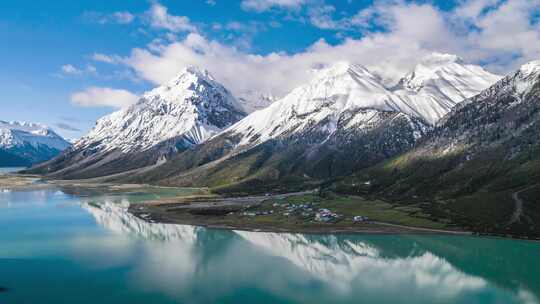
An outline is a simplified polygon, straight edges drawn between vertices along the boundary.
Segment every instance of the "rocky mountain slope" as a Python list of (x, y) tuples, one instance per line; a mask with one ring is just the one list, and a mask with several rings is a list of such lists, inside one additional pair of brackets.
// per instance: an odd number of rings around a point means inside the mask
[(455, 56), (435, 54), (424, 59), (413, 72), (403, 79), (397, 87), (390, 89), (385, 87), (380, 79), (364, 67), (343, 62), (319, 71), (309, 83), (294, 90), (282, 99), (261, 110), (251, 114), (202, 145), (179, 155), (168, 163), (133, 179), (138, 181), (151, 180), (167, 184), (219, 186), (241, 185), (257, 188), (273, 188), (277, 186), (272, 182), (286, 183), (290, 186), (312, 180), (323, 180), (348, 174), (409, 150), (431, 127), (431, 123), (437, 120), (463, 98), (481, 91), (499, 78), (477, 67), (465, 65)]
[(39, 124), (23, 122), (10, 122), (0, 121), (0, 166), (28, 166), (51, 159), (70, 146), (70, 143), (65, 140), (57, 134), (51, 129), (46, 126)]
[(163, 161), (177, 153), (201, 143), (245, 116), (236, 99), (206, 71), (190, 66), (169, 82), (144, 94), (136, 104), (100, 119), (92, 131), (76, 143), (73, 148), (49, 162), (37, 167), (30, 171), (65, 178), (87, 178), (113, 174), (156, 164)]
[(540, 218), (540, 209), (537, 205), (540, 191), (540, 61), (534, 61), (524, 65), (516, 72), (504, 78), (480, 94), (461, 103), (442, 119), (434, 130), (420, 142), (416, 148), (392, 160), (360, 172), (338, 184), (338, 191), (386, 196), (390, 199), (410, 203), (421, 202), (427, 205), (432, 215), (444, 213), (467, 225), (472, 229), (486, 232), (540, 235), (540, 227), (536, 224)]

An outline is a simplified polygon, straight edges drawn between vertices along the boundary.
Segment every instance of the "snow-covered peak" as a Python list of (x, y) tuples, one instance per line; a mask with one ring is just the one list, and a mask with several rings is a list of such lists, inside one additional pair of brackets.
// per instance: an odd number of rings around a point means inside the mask
[(12, 121), (13, 122), (0, 121), (0, 147), (5, 148), (11, 148), (20, 146), (29, 145), (36, 147), (43, 145), (53, 149), (63, 150), (70, 146), (70, 144), (48, 127), (42, 124)]
[(215, 82), (215, 79), (208, 70), (195, 66), (189, 66), (185, 68), (176, 76), (163, 85), (165, 87), (185, 87), (185, 85), (189, 85), (191, 83), (199, 81)]
[(238, 100), (241, 105), (243, 110), (248, 114), (265, 108), (272, 104), (279, 99), (270, 93), (253, 90), (249, 90), (241, 93), (237, 95)]
[(520, 71), (524, 74), (540, 73), (540, 60), (535, 60), (522, 65), (520, 68)]
[(314, 124), (324, 122), (325, 126), (324, 132), (333, 132), (339, 118), (344, 112), (353, 112), (364, 109), (387, 111), (394, 111), (399, 108), (407, 108), (407, 104), (401, 104), (401, 100), (395, 99), (392, 95), (381, 83), (378, 77), (371, 73), (363, 66), (341, 62), (334, 65), (318, 71), (309, 83), (295, 89), (285, 97), (262, 110), (253, 113), (230, 128), (230, 132), (243, 136), (240, 145), (261, 143), (267, 140), (296, 132), (300, 132)]
[(465, 64), (463, 59), (457, 55), (445, 53), (434, 52), (430, 54), (426, 56), (425, 56), (421, 59), (419, 64), (426, 66), (435, 66), (447, 64), (452, 63)]
[(22, 122), (16, 121), (12, 121), (8, 122), (4, 121), (0, 121), (0, 127), (10, 128), (10, 129), (23, 131), (38, 134), (45, 134), (51, 130), (46, 126), (42, 124), (23, 121)]
[(476, 65), (465, 64), (462, 59), (454, 55), (435, 53), (424, 58), (419, 62), (411, 72), (401, 79), (399, 83), (393, 90), (393, 94), (397, 96), (411, 106), (411, 112), (405, 111), (406, 112), (420, 117), (430, 124), (434, 124), (450, 111), (452, 107), (466, 99), (478, 94), (502, 78), (501, 76), (493, 74)]
[(414, 68), (414, 69), (401, 80), (399, 86), (404, 89), (417, 92), (423, 89), (431, 90), (440, 88), (447, 91), (440, 92), (456, 102), (460, 100), (454, 100), (468, 98), (465, 95), (476, 94), (501, 78), (500, 76), (489, 73), (479, 66), (465, 64), (463, 60), (457, 56), (448, 54), (435, 53), (423, 58)]
[(534, 81), (540, 74), (540, 60), (535, 60), (522, 65), (518, 71), (517, 73), (521, 79), (527, 80), (526, 79)]
[(178, 137), (182, 137), (186, 145), (198, 144), (235, 122), (244, 116), (241, 106), (228, 90), (215, 80), (208, 71), (194, 67), (187, 67), (178, 75), (163, 85), (144, 94), (137, 103), (130, 107), (111, 114), (99, 120), (93, 130), (75, 145), (80, 149), (91, 145), (103, 150), (119, 149), (124, 152), (144, 151), (163, 141)]
[(492, 74), (477, 66), (464, 64), (457, 56), (442, 54), (434, 54), (423, 59), (410, 74), (405, 77), (395, 89), (386, 88), (381, 79), (363, 66), (346, 62), (340, 62), (316, 72), (308, 84), (301, 86), (263, 110), (253, 113), (227, 130), (243, 137), (241, 144), (256, 144), (288, 134), (294, 134), (321, 122), (327, 126), (325, 132), (332, 132), (340, 116), (344, 113), (362, 110), (400, 112), (420, 119), (432, 125), (449, 112), (454, 105), (479, 93), (501, 78)]
[(535, 61), (532, 61), (523, 65), (515, 72), (503, 78), (474, 98), (468, 99), (466, 103), (470, 103), (475, 99), (488, 99), (495, 100), (501, 96), (510, 94), (518, 97), (519, 100), (522, 100), (521, 96), (529, 92), (536, 84), (540, 82), (540, 59)]
[(370, 77), (375, 77), (368, 69), (363, 66), (346, 61), (341, 61), (316, 71), (312, 80), (314, 82), (323, 79), (328, 79), (334, 77), (339, 77), (345, 74), (353, 73), (364, 74)]
[(516, 91), (521, 94), (529, 91), (540, 79), (540, 60), (536, 60), (522, 65), (514, 77), (514, 80)]

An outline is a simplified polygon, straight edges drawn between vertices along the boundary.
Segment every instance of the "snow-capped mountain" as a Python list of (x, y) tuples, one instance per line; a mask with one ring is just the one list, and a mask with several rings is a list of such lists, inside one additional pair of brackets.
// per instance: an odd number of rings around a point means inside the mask
[[(494, 233), (528, 235), (539, 238), (540, 228), (537, 224), (540, 217), (531, 207), (533, 202), (538, 201), (540, 180), (540, 81), (540, 61), (534, 61), (520, 67), (517, 71), (503, 78), (481, 93), (458, 104), (412, 149), (402, 155), (395, 161), (391, 161), (382, 166), (359, 172), (356, 176), (363, 176), (361, 181), (351, 178), (352, 182), (341, 186), (349, 192), (361, 191), (365, 194), (384, 196), (387, 200), (414, 201), (415, 197), (423, 202), (436, 201), (433, 206), (441, 205), (441, 200), (455, 202), (453, 211), (443, 208), (449, 218), (456, 218), (455, 213), (465, 217), (456, 219), (466, 224), (469, 230)], [(358, 184), (368, 179), (371, 186), (359, 190), (353, 184)], [(485, 217), (486, 212), (491, 212), (493, 217)], [(475, 202), (490, 202), (485, 204)]]
[(310, 82), (297, 88), (283, 98), (263, 109), (252, 113), (196, 149), (183, 153), (171, 162), (156, 168), (150, 175), (152, 179), (167, 177), (164, 184), (203, 185), (235, 184), (240, 183), (268, 185), (294, 177), (294, 181), (305, 180), (321, 180), (346, 175), (402, 153), (412, 148), (452, 106), (488, 87), (500, 78), (477, 66), (467, 65), (454, 55), (433, 54), (422, 59), (418, 65), (395, 86), (391, 88), (385, 86), (382, 79), (362, 66), (345, 62), (340, 62), (316, 72)]
[[(520, 136), (522, 132), (535, 126), (539, 117), (535, 117), (540, 106), (540, 61), (533, 61), (521, 66), (519, 70), (502, 79), (486, 90), (456, 106), (452, 111), (439, 121), (437, 129), (431, 137), (445, 153), (450, 153), (466, 145), (470, 150)], [(536, 136), (535, 132), (531, 131), (529, 135)]]
[(428, 124), (433, 125), (457, 104), (466, 98), (474, 96), (501, 78), (488, 72), (478, 66), (466, 65), (456, 56), (443, 54), (432, 54), (421, 61), (412, 72), (403, 78), (395, 88), (389, 89), (383, 85), (381, 79), (362, 66), (343, 62), (317, 72), (311, 82), (294, 90), (288, 95), (263, 110), (252, 114), (231, 127), (228, 131), (243, 136), (242, 144), (261, 142), (287, 134), (299, 132), (313, 124), (326, 120), (329, 130), (336, 126), (343, 113), (358, 111), (360, 109), (378, 111), (399, 112), (422, 120)]
[[(70, 146), (70, 143), (65, 140), (57, 134), (51, 129), (44, 125), (34, 123), (22, 122), (10, 122), (0, 121), (0, 148), (4, 154), (0, 160), (0, 164), (5, 165), (28, 165), (40, 162), (45, 161), (55, 156)], [(7, 161), (8, 157), (12, 160)]]
[[(467, 64), (461, 59), (455, 55), (435, 53), (422, 59), (416, 66), (413, 71), (400, 80), (397, 86), (392, 89), (392, 93), (403, 102), (396, 104), (400, 111), (416, 116), (420, 117), (430, 124), (434, 124), (445, 115), (457, 104), (467, 98), (473, 97), (499, 80), (502, 76), (491, 74), (479, 66)], [(400, 107), (403, 105), (407, 107)]]
[(241, 93), (237, 97), (239, 102), (246, 113), (250, 113), (266, 108), (274, 102), (279, 99), (270, 93), (265, 93), (253, 90), (252, 90)]
[(54, 149), (61, 150), (65, 149), (71, 145), (68, 142), (53, 131), (53, 130), (46, 126), (41, 124), (24, 122), (12, 122), (0, 121), (0, 147), (9, 149), (18, 146), (31, 145), (37, 148), (38, 146), (43, 145)]
[(95, 128), (86, 136), (76, 143), (75, 148), (93, 147), (104, 150), (118, 149), (126, 153), (146, 150), (166, 140), (181, 136), (186, 146), (199, 144), (240, 119), (245, 115), (236, 99), (205, 70), (201, 70), (195, 67), (188, 67), (172, 80), (165, 84), (144, 94), (136, 104), (126, 109), (118, 111), (99, 120)]
[[(386, 87), (382, 79), (362, 66), (345, 62), (340, 62), (316, 72), (310, 82), (297, 88), (283, 98), (243, 118), (246, 98), (239, 102), (205, 71), (189, 68), (167, 84), (144, 95), (136, 105), (101, 119), (92, 132), (75, 145), (75, 150), (82, 151), (80, 155), (67, 158), (76, 161), (77, 170), (68, 170), (79, 178), (117, 173), (152, 165), (157, 165), (149, 169), (152, 180), (180, 175), (190, 183), (196, 183), (196, 179), (185, 172), (197, 168), (196, 176), (206, 183), (213, 183), (209, 175), (219, 176), (230, 175), (231, 169), (249, 168), (228, 182), (245, 179), (249, 176), (270, 176), (274, 179), (287, 175), (294, 175), (303, 179), (323, 179), (349, 173), (407, 151), (443, 116), (456, 104), (486, 88), (500, 78), (477, 66), (467, 65), (455, 55), (433, 54), (424, 59), (393, 88)], [(81, 176), (80, 160), (87, 162), (92, 172)], [(66, 166), (62, 164), (51, 168), (66, 178)], [(219, 160), (217, 173), (206, 170), (214, 160)], [(147, 181), (147, 176), (130, 175), (134, 182)], [(113, 164), (114, 170), (103, 170), (103, 164)], [(251, 163), (248, 167), (239, 165), (238, 161)], [(118, 161), (119, 157), (129, 157), (128, 161)], [(164, 162), (178, 155), (173, 163)], [(175, 179), (166, 183), (179, 182)], [(262, 95), (254, 92), (252, 96)]]
[(47, 173), (68, 178), (73, 176), (82, 177), (95, 177), (118, 173), (159, 163), (179, 152), (201, 143), (246, 116), (241, 106), (228, 90), (215, 80), (208, 71), (189, 66), (176, 77), (165, 84), (144, 94), (136, 104), (113, 113), (99, 120), (93, 130), (75, 144), (73, 148), (50, 162), (32, 170), (38, 173)]

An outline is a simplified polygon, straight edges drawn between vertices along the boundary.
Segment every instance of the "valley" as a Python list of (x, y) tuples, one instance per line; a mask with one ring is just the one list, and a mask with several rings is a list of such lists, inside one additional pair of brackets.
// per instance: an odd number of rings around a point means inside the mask
[[(279, 194), (265, 194), (257, 196), (227, 197), (215, 194), (204, 188), (187, 188), (161, 187), (139, 184), (111, 184), (85, 181), (41, 180), (38, 176), (16, 175), (0, 175), (0, 191), (32, 191), (57, 188), (68, 194), (82, 197), (101, 196), (131, 196), (129, 212), (143, 220), (154, 223), (169, 223), (225, 229), (278, 232), (331, 233), (374, 233), (378, 234), (407, 233), (450, 234), (470, 234), (445, 219), (431, 218), (422, 212), (422, 208), (413, 206), (404, 207), (377, 200), (368, 200), (362, 197), (341, 195), (332, 197), (320, 197), (318, 191), (312, 190)], [(324, 208), (332, 212), (338, 216), (326, 222), (316, 220), (316, 214)], [(354, 216), (366, 217), (366, 221), (354, 222)], [(299, 207), (309, 205), (310, 207)]]
[[(58, 156), (20, 172), (39, 176), (52, 183), (69, 188), (109, 185), (125, 187), (184, 189), (206, 189), (201, 193), (148, 204), (143, 211), (131, 209), (134, 214), (147, 214), (147, 220), (254, 229), (284, 229), (288, 231), (327, 231), (348, 230), (391, 231), (415, 227), (427, 229), (462, 230), (480, 234), (540, 239), (540, 212), (537, 206), (537, 186), (540, 182), (540, 145), (540, 62), (533, 61), (504, 77), (492, 74), (453, 55), (434, 53), (424, 58), (393, 87), (386, 87), (379, 77), (363, 66), (342, 61), (318, 70), (309, 82), (295, 89), (281, 99), (264, 99), (269, 105), (244, 113), (246, 99), (238, 100), (207, 71), (194, 67), (187, 67), (176, 77), (143, 95), (136, 104), (101, 119), (90, 133)], [(265, 208), (273, 200), (263, 195), (285, 195), (294, 198), (293, 194), (314, 190), (318, 193), (304, 203), (317, 201), (318, 206), (300, 216), (285, 215), (276, 208)], [(343, 215), (331, 224), (317, 222), (315, 209)], [(354, 216), (371, 218), (370, 223), (352, 223)]]
[[(129, 211), (144, 221), (201, 226), (209, 228), (273, 232), (325, 233), (412, 234), (461, 234), (466, 235), (471, 233), (460, 229), (444, 219), (432, 219), (421, 212), (422, 208), (396, 206), (382, 201), (373, 201), (353, 196), (338, 196), (332, 199), (322, 198), (310, 191), (302, 193), (291, 193), (275, 195), (234, 198), (193, 198), (185, 199), (175, 202), (170, 201), (164, 202), (157, 201), (146, 204), (136, 205), (131, 205)], [(335, 216), (326, 218), (317, 218), (327, 210)], [(355, 221), (355, 217), (362, 217), (362, 221)]]
[(540, 23), (540, 0), (212, 0), (50, 1), (0, 1), (0, 120), (0, 304), (132, 304), (304, 304), (540, 304)]

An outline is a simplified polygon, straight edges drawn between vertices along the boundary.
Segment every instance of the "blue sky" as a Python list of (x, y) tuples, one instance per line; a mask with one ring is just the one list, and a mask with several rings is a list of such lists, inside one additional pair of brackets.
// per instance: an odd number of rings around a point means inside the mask
[(99, 117), (132, 103), (138, 95), (172, 77), (185, 66), (192, 64), (205, 67), (236, 94), (254, 90), (281, 96), (307, 79), (312, 68), (342, 60), (354, 61), (367, 66), (391, 82), (410, 69), (419, 58), (433, 51), (455, 53), (471, 63), (480, 64), (493, 72), (505, 73), (532, 59), (540, 59), (540, 3), (528, 0), (416, 1), (383, 0), (379, 1), (347, 0), (163, 0), (159, 1), (89, 0), (6, 0), (0, 2), (0, 92), (0, 120), (24, 120), (48, 124), (65, 137), (76, 138), (87, 132)]

